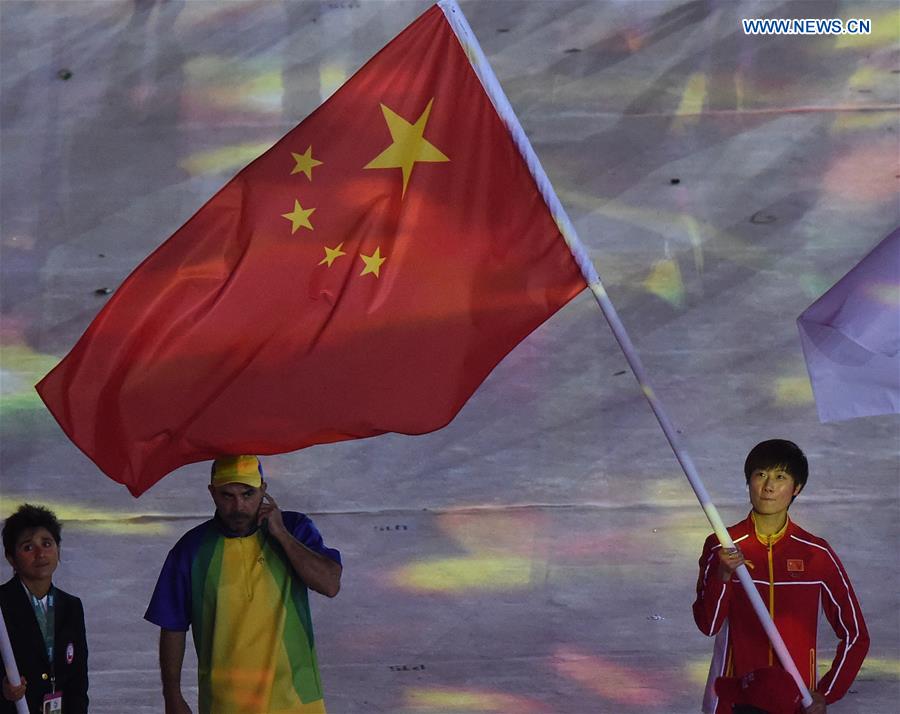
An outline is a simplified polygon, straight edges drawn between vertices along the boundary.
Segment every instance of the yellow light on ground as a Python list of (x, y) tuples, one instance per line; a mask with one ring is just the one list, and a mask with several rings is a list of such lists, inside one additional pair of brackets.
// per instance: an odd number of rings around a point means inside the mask
[(280, 114), (282, 109), (284, 90), (281, 69), (273, 69), (261, 62), (248, 62), (216, 55), (204, 55), (188, 60), (184, 65), (189, 96), (194, 100), (224, 111), (244, 111)]
[(442, 688), (410, 688), (405, 691), (405, 703), (407, 707), (420, 711), (451, 712), (495, 712), (525, 714), (544, 710), (538, 703), (524, 697), (497, 692), (481, 690)]
[(179, 162), (180, 167), (193, 176), (217, 173), (240, 168), (254, 160), (271, 147), (272, 143), (264, 143), (254, 142), (234, 145), (197, 153), (190, 155)]
[(861, 90), (872, 89), (876, 81), (876, 78), (878, 73), (874, 67), (866, 65), (857, 69), (850, 77), (847, 81), (848, 88), (855, 90)]
[(685, 117), (692, 117), (690, 122), (696, 122), (698, 117), (702, 112), (707, 97), (707, 79), (705, 73), (694, 73), (689, 78), (682, 93), (681, 101), (675, 113), (677, 118), (673, 124), (673, 128), (682, 128), (687, 122)]
[[(866, 657), (857, 679), (870, 680), (894, 680), (900, 677), (900, 659)], [(709, 657), (690, 661), (685, 663), (683, 671), (686, 680), (692, 683), (704, 686), (707, 680), (710, 661)], [(823, 676), (831, 666), (831, 661), (827, 658), (818, 662), (817, 668), (819, 677)]]
[(38, 381), (58, 363), (59, 357), (35, 352), (22, 343), (0, 347), (0, 365), (2, 365), (2, 392), (0, 392), (0, 409), (5, 411), (26, 408), (37, 408), (43, 404), (33, 386)]
[(319, 69), (320, 95), (322, 102), (328, 98), (341, 86), (347, 81), (347, 73), (343, 66), (331, 64), (322, 64)]
[(53, 511), (66, 528), (97, 532), (133, 535), (165, 535), (171, 531), (169, 524), (155, 522), (142, 522), (140, 514), (112, 511), (77, 505), (69, 502), (57, 502), (41, 497), (30, 497), (25, 498), (0, 492), (0, 500), (8, 516), (22, 504), (27, 502), (42, 505)]
[(777, 406), (799, 406), (813, 403), (814, 400), (811, 385), (807, 376), (801, 376), (799, 377), (785, 377), (776, 379), (774, 389), (774, 401)]
[[(701, 687), (705, 687), (709, 671), (710, 663), (710, 656), (705, 658), (697, 659), (685, 662), (683, 666), (683, 673), (686, 680)], [(709, 638), (712, 644), (713, 638)]]
[(832, 126), (832, 132), (854, 131), (878, 129), (895, 125), (897, 120), (897, 111), (870, 111), (868, 112), (844, 112), (837, 114)]
[(680, 269), (677, 262), (671, 259), (664, 259), (655, 262), (648, 277), (644, 281), (645, 289), (677, 308), (681, 307), (684, 303), (685, 292)]
[(532, 512), (491, 514), (455, 513), (444, 514), (438, 518), (438, 526), (469, 555), (414, 562), (394, 569), (388, 575), (389, 582), (399, 589), (418, 592), (455, 594), (462, 592), (515, 590), (530, 587), (534, 571), (544, 573), (546, 566), (546, 555), (534, 552), (534, 533), (541, 531), (535, 522), (536, 515)]
[(871, 19), (871, 34), (849, 35), (838, 35), (834, 47), (838, 49), (850, 49), (869, 48), (881, 46), (888, 48), (896, 44), (900, 22), (900, 10), (893, 9), (879, 14), (859, 13), (868, 16), (863, 18), (858, 15), (846, 16), (842, 18), (845, 23), (848, 19)]
[(498, 591), (526, 587), (531, 583), (532, 564), (530, 560), (518, 557), (487, 557), (475, 555), (469, 557), (449, 558), (415, 563), (395, 569), (389, 576), (392, 584), (403, 589), (424, 592), (439, 592), (450, 593), (480, 591)]
[[(867, 657), (859, 671), (856, 679), (873, 679), (895, 681), (900, 678), (900, 659), (892, 659), (885, 657)], [(831, 665), (831, 659), (835, 654), (832, 652), (825, 652), (823, 657), (819, 657), (819, 677), (826, 673)]]

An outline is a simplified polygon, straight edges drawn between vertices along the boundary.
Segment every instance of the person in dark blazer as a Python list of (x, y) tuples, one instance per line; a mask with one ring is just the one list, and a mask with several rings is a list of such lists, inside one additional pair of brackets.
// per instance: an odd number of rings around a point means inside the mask
[[(29, 714), (42, 714), (46, 703), (61, 698), (63, 714), (86, 714), (88, 710), (88, 656), (83, 607), (80, 599), (61, 590), (51, 582), (59, 561), (60, 525), (54, 514), (44, 507), (25, 504), (4, 522), (2, 533), (5, 555), (15, 575), (0, 587), (0, 605), (22, 682), (16, 688), (3, 676), (0, 714), (15, 714), (17, 700), (25, 696)], [(46, 706), (48, 711), (57, 711), (55, 704)]]

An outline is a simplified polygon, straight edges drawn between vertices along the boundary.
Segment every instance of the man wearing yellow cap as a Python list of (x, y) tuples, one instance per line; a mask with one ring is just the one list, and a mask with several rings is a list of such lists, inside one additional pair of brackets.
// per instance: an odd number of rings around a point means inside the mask
[(339, 591), (342, 569), (339, 551), (326, 547), (313, 522), (305, 514), (281, 510), (267, 492), (261, 465), (256, 455), (219, 458), (213, 464), (209, 490), (217, 509), (213, 518), (187, 532), (170, 551), (144, 618), (160, 627), (160, 663), (166, 714), (182, 714), (192, 712), (181, 692), (181, 672), (187, 629), (191, 629), (198, 658), (199, 714), (321, 714), (325, 712), (314, 644), (307, 588), (333, 598)]

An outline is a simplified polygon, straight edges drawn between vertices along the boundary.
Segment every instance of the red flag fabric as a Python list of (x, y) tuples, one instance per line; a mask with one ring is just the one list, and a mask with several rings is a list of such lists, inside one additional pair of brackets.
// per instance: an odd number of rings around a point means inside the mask
[(396, 37), (309, 117), (238, 174), (126, 279), (71, 351), (36, 387), (65, 432), (105, 473), (138, 496), (176, 467), (226, 454), (287, 452), (313, 445), (392, 432), (421, 434), (446, 426), (502, 357), (586, 285), (530, 174), (439, 7), (434, 6)]

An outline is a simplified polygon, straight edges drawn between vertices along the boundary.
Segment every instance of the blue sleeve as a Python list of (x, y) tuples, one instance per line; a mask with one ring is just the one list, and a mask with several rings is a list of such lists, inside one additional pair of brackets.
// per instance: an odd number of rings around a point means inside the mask
[(180, 541), (169, 553), (161, 571), (151, 601), (143, 618), (164, 629), (176, 631), (188, 631), (191, 621), (191, 579), (190, 556)]
[(339, 564), (342, 564), (340, 552), (336, 549), (330, 548), (325, 545), (322, 537), (312, 520), (303, 514), (294, 512), (283, 512), (283, 518), (285, 525), (296, 539), (311, 550), (331, 559)]

